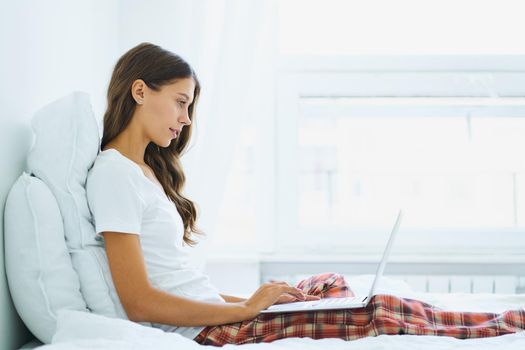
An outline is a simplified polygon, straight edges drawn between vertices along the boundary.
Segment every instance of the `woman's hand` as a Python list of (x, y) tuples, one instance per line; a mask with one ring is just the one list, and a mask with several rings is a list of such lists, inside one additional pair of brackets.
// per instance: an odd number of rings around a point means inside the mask
[[(289, 302), (305, 301), (320, 300), (321, 298), (317, 296), (306, 294), (305, 295), (303, 291), (303, 295), (305, 296), (305, 299), (299, 299), (296, 297), (292, 295), (288, 294), (284, 294), (280, 296), (274, 304), (291, 303)], [(275, 283), (283, 283), (288, 285), (286, 282), (282, 281), (270, 280), (270, 282)]]
[[(305, 296), (303, 292), (299, 289), (291, 286), (284, 282), (268, 282), (261, 285), (250, 298), (241, 303), (246, 307), (247, 314), (246, 319), (250, 319), (255, 317), (259, 314), (261, 310), (265, 309), (273, 304), (285, 302), (295, 301), (318, 300), (313, 298), (319, 298), (314, 296)], [(291, 301), (290, 298), (294, 298)]]
[(292, 295), (288, 294), (284, 294), (280, 296), (274, 304), (290, 303), (291, 302), (305, 301), (320, 300), (321, 298), (317, 296), (302, 293), (305, 297), (306, 298), (301, 300)]

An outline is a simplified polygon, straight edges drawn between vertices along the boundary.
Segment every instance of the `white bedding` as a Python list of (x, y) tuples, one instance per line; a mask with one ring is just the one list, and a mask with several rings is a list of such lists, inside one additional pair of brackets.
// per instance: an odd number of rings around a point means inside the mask
[[(127, 320), (110, 318), (103, 316), (79, 311), (61, 310), (58, 314), (57, 330), (51, 344), (39, 347), (44, 350), (97, 348), (98, 349), (201, 349), (205, 347), (176, 333), (166, 333), (159, 329), (147, 327)], [(233, 348), (252, 349), (296, 349), (300, 350), (315, 349), (462, 349), (525, 349), (525, 331), (517, 333), (495, 337), (462, 340), (450, 337), (436, 336), (386, 335), (362, 338), (354, 341), (344, 341), (340, 339), (329, 339), (291, 338), (278, 340), (271, 343), (265, 343), (238, 345), (225, 345), (225, 349)], [(377, 293), (393, 294), (405, 297), (410, 297), (429, 302), (437, 306), (450, 310), (499, 312), (508, 309), (522, 309), (525, 305), (525, 294), (509, 295), (455, 293), (451, 294), (429, 293), (415, 293), (402, 281), (384, 278), (380, 284)], [(348, 280), (356, 293), (368, 289), (371, 276), (365, 275)]]

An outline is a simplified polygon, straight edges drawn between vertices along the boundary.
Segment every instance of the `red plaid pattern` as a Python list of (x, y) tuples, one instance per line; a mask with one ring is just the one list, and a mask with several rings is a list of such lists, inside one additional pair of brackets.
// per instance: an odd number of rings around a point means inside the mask
[[(501, 313), (445, 311), (421, 301), (389, 295), (374, 295), (365, 308), (286, 313), (262, 314), (253, 319), (224, 325), (206, 327), (194, 340), (201, 344), (206, 345), (222, 346), (226, 344), (238, 344), (268, 342), (287, 337), (309, 337), (314, 339), (327, 338), (340, 338), (346, 340), (353, 340), (368, 336), (377, 336), (383, 334), (438, 335), (449, 336), (462, 339), (467, 338), (492, 337), (525, 330), (525, 310), (509, 310)], [(354, 296), (353, 292), (341, 275), (330, 273), (323, 273), (301, 281), (297, 286), (306, 293), (326, 297), (335, 297)]]

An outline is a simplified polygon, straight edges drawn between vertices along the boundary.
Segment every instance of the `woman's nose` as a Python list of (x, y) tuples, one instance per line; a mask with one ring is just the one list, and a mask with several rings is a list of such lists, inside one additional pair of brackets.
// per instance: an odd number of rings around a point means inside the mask
[(189, 118), (189, 114), (187, 113), (183, 115), (182, 119), (180, 119), (181, 122), (186, 125), (190, 125), (191, 123), (191, 119)]

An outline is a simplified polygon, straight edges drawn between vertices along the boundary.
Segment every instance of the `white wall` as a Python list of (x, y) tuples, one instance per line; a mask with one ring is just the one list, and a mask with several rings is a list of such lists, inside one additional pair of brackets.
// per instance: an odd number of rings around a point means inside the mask
[[(29, 123), (34, 112), (43, 105), (74, 90), (82, 90), (88, 92), (91, 96), (94, 112), (100, 116), (105, 106), (105, 94), (111, 71), (117, 57), (118, 23), (118, 0), (71, 1), (47, 0), (49, 1), (2, 1), (0, 15), (0, 76), (2, 80), (0, 87), (0, 191), (0, 250), (2, 254), (0, 261), (0, 271), (4, 271), (3, 217), (5, 202), (9, 189), (25, 167), (25, 159), (33, 141)], [(33, 338), (21, 322), (11, 301), (5, 273), (0, 276), (0, 349), (16, 349)]]

